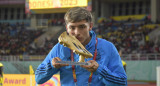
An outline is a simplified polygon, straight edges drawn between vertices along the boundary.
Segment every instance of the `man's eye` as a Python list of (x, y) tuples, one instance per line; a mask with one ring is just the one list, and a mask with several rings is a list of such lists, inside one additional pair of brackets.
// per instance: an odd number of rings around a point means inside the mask
[(71, 26), (70, 29), (75, 29), (75, 27)]
[(83, 28), (82, 29), (87, 27), (84, 25), (80, 25), (79, 28)]

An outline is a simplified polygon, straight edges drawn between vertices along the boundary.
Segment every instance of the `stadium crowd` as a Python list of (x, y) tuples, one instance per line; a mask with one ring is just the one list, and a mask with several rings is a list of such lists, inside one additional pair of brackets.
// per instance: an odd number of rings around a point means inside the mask
[(157, 37), (156, 40), (152, 41), (149, 38), (149, 33), (158, 28), (156, 27), (158, 26), (152, 27), (154, 28), (147, 27), (144, 25), (151, 24), (151, 22), (147, 20), (131, 21), (130, 20), (118, 22), (114, 21), (110, 22), (107, 22), (103, 20), (103, 21), (99, 23), (98, 27), (95, 29), (96, 33), (100, 35), (101, 37), (106, 39), (114, 43), (118, 50), (121, 50), (123, 54), (140, 53), (140, 54), (149, 53), (160, 53), (160, 41)]
[[(134, 21), (119, 22), (111, 21), (112, 22), (103, 21), (97, 24), (99, 25), (93, 29), (97, 34), (97, 35), (110, 41), (114, 43), (118, 50), (121, 50), (123, 54), (138, 53), (143, 53), (141, 54), (148, 53), (160, 53), (160, 44), (159, 39), (157, 42), (153, 41), (150, 41), (148, 34), (157, 28), (156, 26), (153, 28), (143, 27), (147, 24), (151, 22), (141, 21), (132, 22)], [(0, 23), (0, 55), (26, 55), (24, 54), (31, 55), (46, 55), (50, 50), (58, 41), (59, 40), (51, 39), (50, 40), (46, 39), (45, 42), (44, 47), (32, 47), (31, 45), (36, 39), (37, 38), (45, 32), (41, 29), (42, 30), (28, 30), (23, 23), (12, 24), (12, 25), (8, 23)], [(62, 20), (61, 24), (52, 21), (51, 25), (62, 25), (63, 21)]]
[(50, 22), (48, 22), (50, 26), (55, 26), (64, 25), (64, 19), (60, 18), (61, 19), (52, 19), (48, 21)]
[(10, 23), (0, 23), (0, 55), (20, 55), (28, 53), (32, 50), (30, 46), (29, 46), (33, 41), (36, 37), (40, 36), (43, 32), (42, 30), (27, 30), (25, 25), (23, 24), (25, 23), (8, 24)]

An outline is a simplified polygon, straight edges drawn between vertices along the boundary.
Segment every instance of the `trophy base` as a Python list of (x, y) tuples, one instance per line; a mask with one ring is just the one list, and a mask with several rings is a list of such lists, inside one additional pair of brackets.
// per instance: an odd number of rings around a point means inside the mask
[(78, 62), (66, 61), (57, 61), (56, 63), (64, 64), (75, 65), (90, 65), (90, 63), (84, 62)]

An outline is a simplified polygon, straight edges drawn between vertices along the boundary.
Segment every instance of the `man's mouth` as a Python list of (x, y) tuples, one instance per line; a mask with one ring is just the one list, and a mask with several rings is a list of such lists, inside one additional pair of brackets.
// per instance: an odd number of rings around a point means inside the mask
[(76, 37), (80, 42), (81, 38), (79, 37)]

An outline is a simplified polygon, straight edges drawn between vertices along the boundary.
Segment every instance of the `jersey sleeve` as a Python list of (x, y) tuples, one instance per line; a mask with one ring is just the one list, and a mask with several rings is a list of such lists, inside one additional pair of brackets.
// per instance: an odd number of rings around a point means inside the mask
[[(104, 84), (106, 84), (108, 86), (127, 86), (127, 77), (121, 61), (121, 59), (115, 46), (111, 43), (109, 43), (109, 47), (107, 44), (105, 47), (103, 45), (104, 49), (109, 49), (107, 50), (103, 50), (105, 51), (105, 55), (103, 55), (107, 57), (101, 57), (105, 59), (105, 60), (103, 60), (108, 62), (99, 63), (99, 66), (96, 72), (99, 74), (100, 74), (101, 77), (99, 77), (102, 81), (103, 79)], [(109, 60), (106, 60), (107, 58)], [(108, 54), (110, 55), (107, 55)]]
[(40, 64), (35, 72), (35, 79), (37, 84), (42, 84), (49, 80), (51, 77), (59, 71), (59, 69), (54, 68), (52, 64), (52, 59), (56, 57), (59, 57), (59, 51), (58, 53), (59, 45), (60, 44), (56, 44), (49, 53), (46, 57), (44, 61)]

